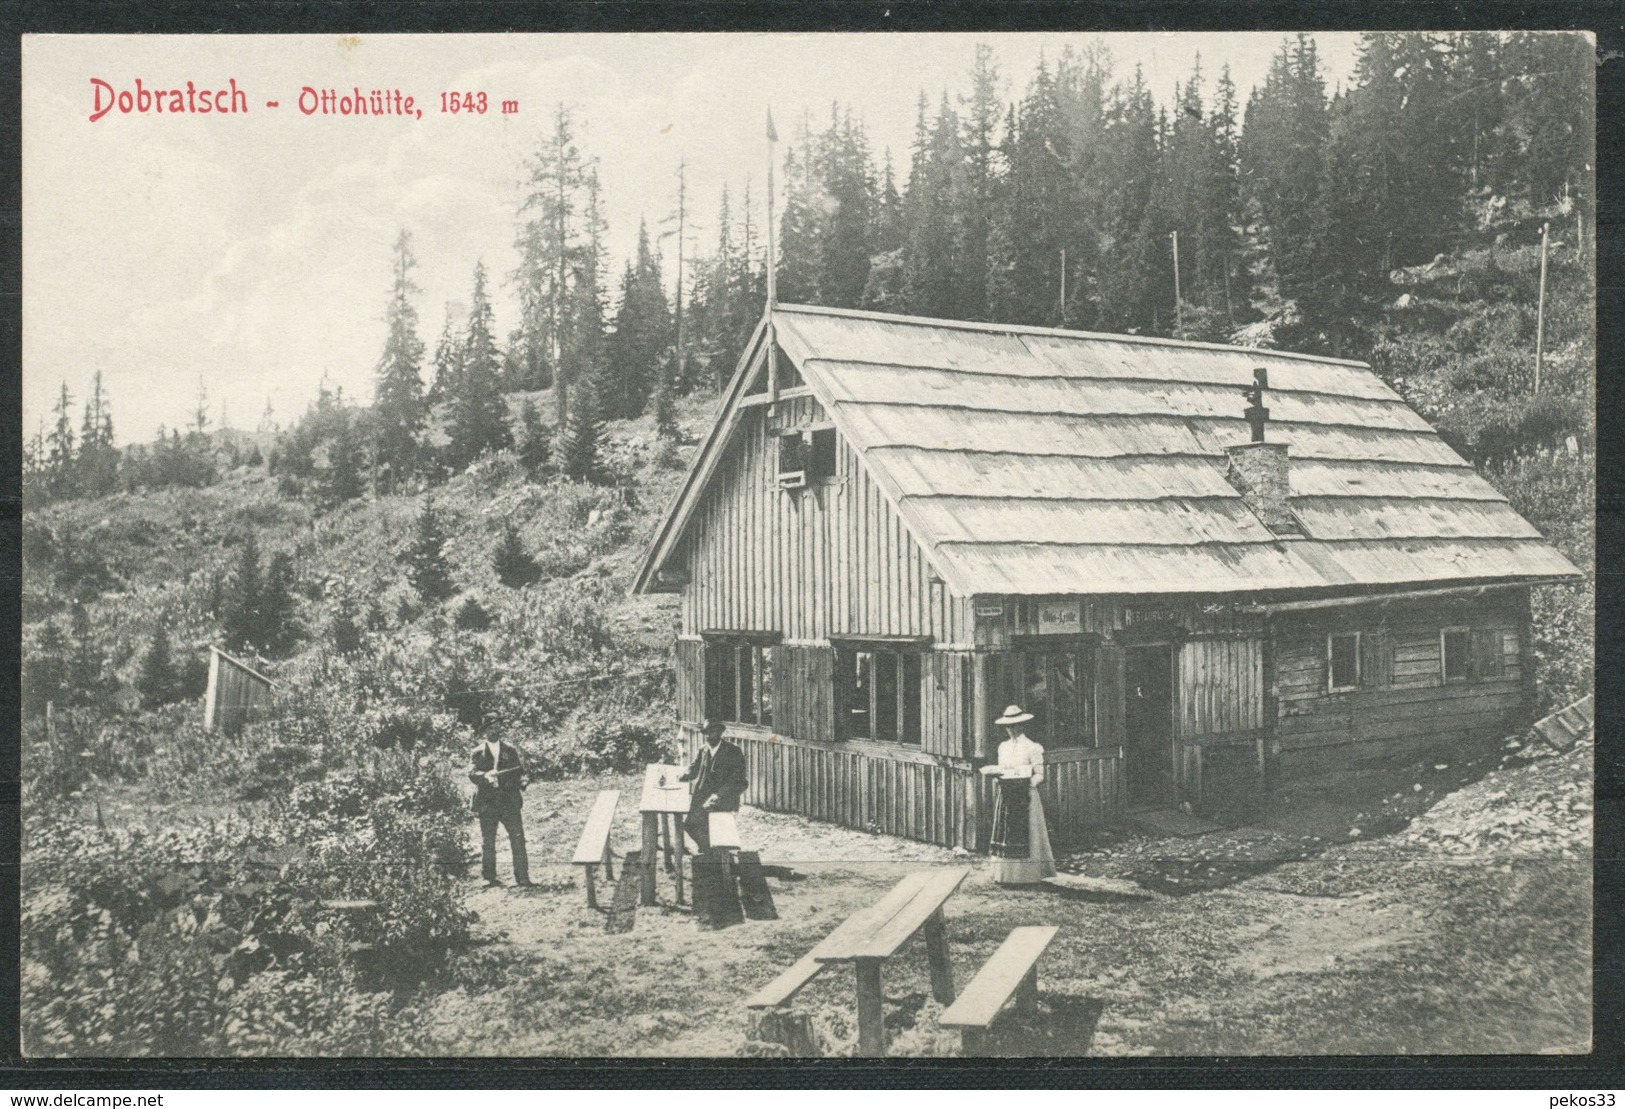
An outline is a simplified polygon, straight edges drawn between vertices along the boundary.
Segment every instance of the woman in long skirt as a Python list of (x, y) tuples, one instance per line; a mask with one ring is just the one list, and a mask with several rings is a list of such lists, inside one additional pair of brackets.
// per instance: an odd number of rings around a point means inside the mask
[(1057, 874), (1039, 788), (1044, 780), (1044, 748), (1026, 736), (1023, 725), (1034, 717), (1014, 704), (994, 723), (1006, 728), (1009, 738), (999, 745), (997, 768), (987, 768), (998, 775), (991, 845), (994, 881), (1003, 884), (1032, 884)]

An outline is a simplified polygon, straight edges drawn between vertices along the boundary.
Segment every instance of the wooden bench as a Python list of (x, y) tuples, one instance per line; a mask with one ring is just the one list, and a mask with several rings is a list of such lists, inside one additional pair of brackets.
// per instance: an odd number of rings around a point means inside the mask
[(988, 1030), (1007, 1002), (1014, 996), (1021, 1005), (1031, 1005), (1037, 997), (1037, 961), (1058, 932), (1055, 926), (1025, 926), (1015, 928), (983, 966), (956, 1001), (943, 1012), (939, 1022), (942, 1026), (960, 1028), (964, 1054), (980, 1054), (986, 1050)]
[(953, 979), (942, 906), (970, 873), (968, 867), (949, 870), (925, 871), (907, 875), (880, 901), (848, 918), (807, 954), (748, 999), (745, 1005), (752, 1009), (768, 1009), (786, 1004), (793, 995), (830, 965), (850, 962), (855, 968), (859, 1031), (859, 1053), (868, 1056), (884, 1055), (883, 1000), (880, 969), (916, 932), (924, 932), (933, 994), (945, 1006), (953, 1001)]
[(609, 842), (614, 818), (620, 795), (615, 789), (598, 792), (571, 862), (584, 868), (587, 905), (591, 908), (598, 908), (594, 881), (596, 867), (603, 865), (607, 879), (614, 880), (613, 855)]

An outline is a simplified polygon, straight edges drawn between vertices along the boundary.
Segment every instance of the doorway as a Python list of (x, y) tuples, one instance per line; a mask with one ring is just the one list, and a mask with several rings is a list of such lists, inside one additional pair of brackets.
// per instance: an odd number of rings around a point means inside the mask
[(1125, 652), (1125, 754), (1126, 794), (1129, 807), (1171, 806), (1175, 799), (1175, 784), (1173, 738), (1173, 671), (1171, 646), (1163, 645), (1130, 645)]

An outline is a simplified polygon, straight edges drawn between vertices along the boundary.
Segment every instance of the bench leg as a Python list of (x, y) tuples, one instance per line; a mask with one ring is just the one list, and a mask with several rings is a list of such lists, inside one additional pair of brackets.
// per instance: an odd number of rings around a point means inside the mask
[(972, 1027), (965, 1027), (961, 1029), (962, 1037), (962, 1055), (967, 1056), (978, 1056), (986, 1053), (988, 1038), (987, 1029)]
[(654, 812), (643, 813), (641, 868), (641, 903), (647, 906), (656, 904), (656, 870), (658, 851), (659, 823), (659, 814)]
[(1015, 993), (1015, 998), (1017, 1005), (1030, 1008), (1035, 1005), (1038, 997), (1037, 974), (1036, 963), (1022, 979)]
[(606, 838), (605, 850), (603, 858), (604, 873), (606, 878), (611, 881), (615, 881), (615, 876), (613, 866), (613, 852), (610, 848)]
[(882, 960), (865, 958), (855, 961), (858, 1028), (858, 1055), (862, 1057), (883, 1057), (885, 1052), (885, 1037), (883, 1021), (883, 999), (881, 979)]
[(583, 867), (585, 878), (586, 902), (589, 908), (594, 909), (598, 908), (594, 882), (594, 872), (597, 867), (593, 864), (588, 864)]
[(955, 990), (947, 937), (945, 917), (940, 908), (926, 920), (923, 930), (928, 956), (932, 993), (935, 999), (945, 1006), (954, 1002)]
[(669, 873), (673, 868), (673, 830), (675, 826), (678, 837), (682, 835), (681, 827), (674, 814), (662, 814), (661, 819), (664, 832), (664, 862), (665, 868)]

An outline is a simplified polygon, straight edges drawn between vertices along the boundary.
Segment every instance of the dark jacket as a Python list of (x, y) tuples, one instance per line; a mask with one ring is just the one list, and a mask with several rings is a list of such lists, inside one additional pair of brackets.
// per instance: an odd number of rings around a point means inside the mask
[(500, 773), (495, 788), (484, 779), (484, 773), (493, 769), (493, 759), (483, 742), (472, 749), (469, 777), (476, 787), (472, 805), (475, 812), (490, 811), (521, 807), (526, 774), (523, 758), (516, 747), (506, 742), (501, 744), (495, 769)]
[(699, 810), (708, 798), (717, 798), (712, 811), (730, 812), (739, 810), (741, 796), (748, 786), (746, 761), (743, 752), (733, 743), (723, 740), (713, 754), (705, 746), (690, 766), (685, 778), (691, 785), (691, 809)]

